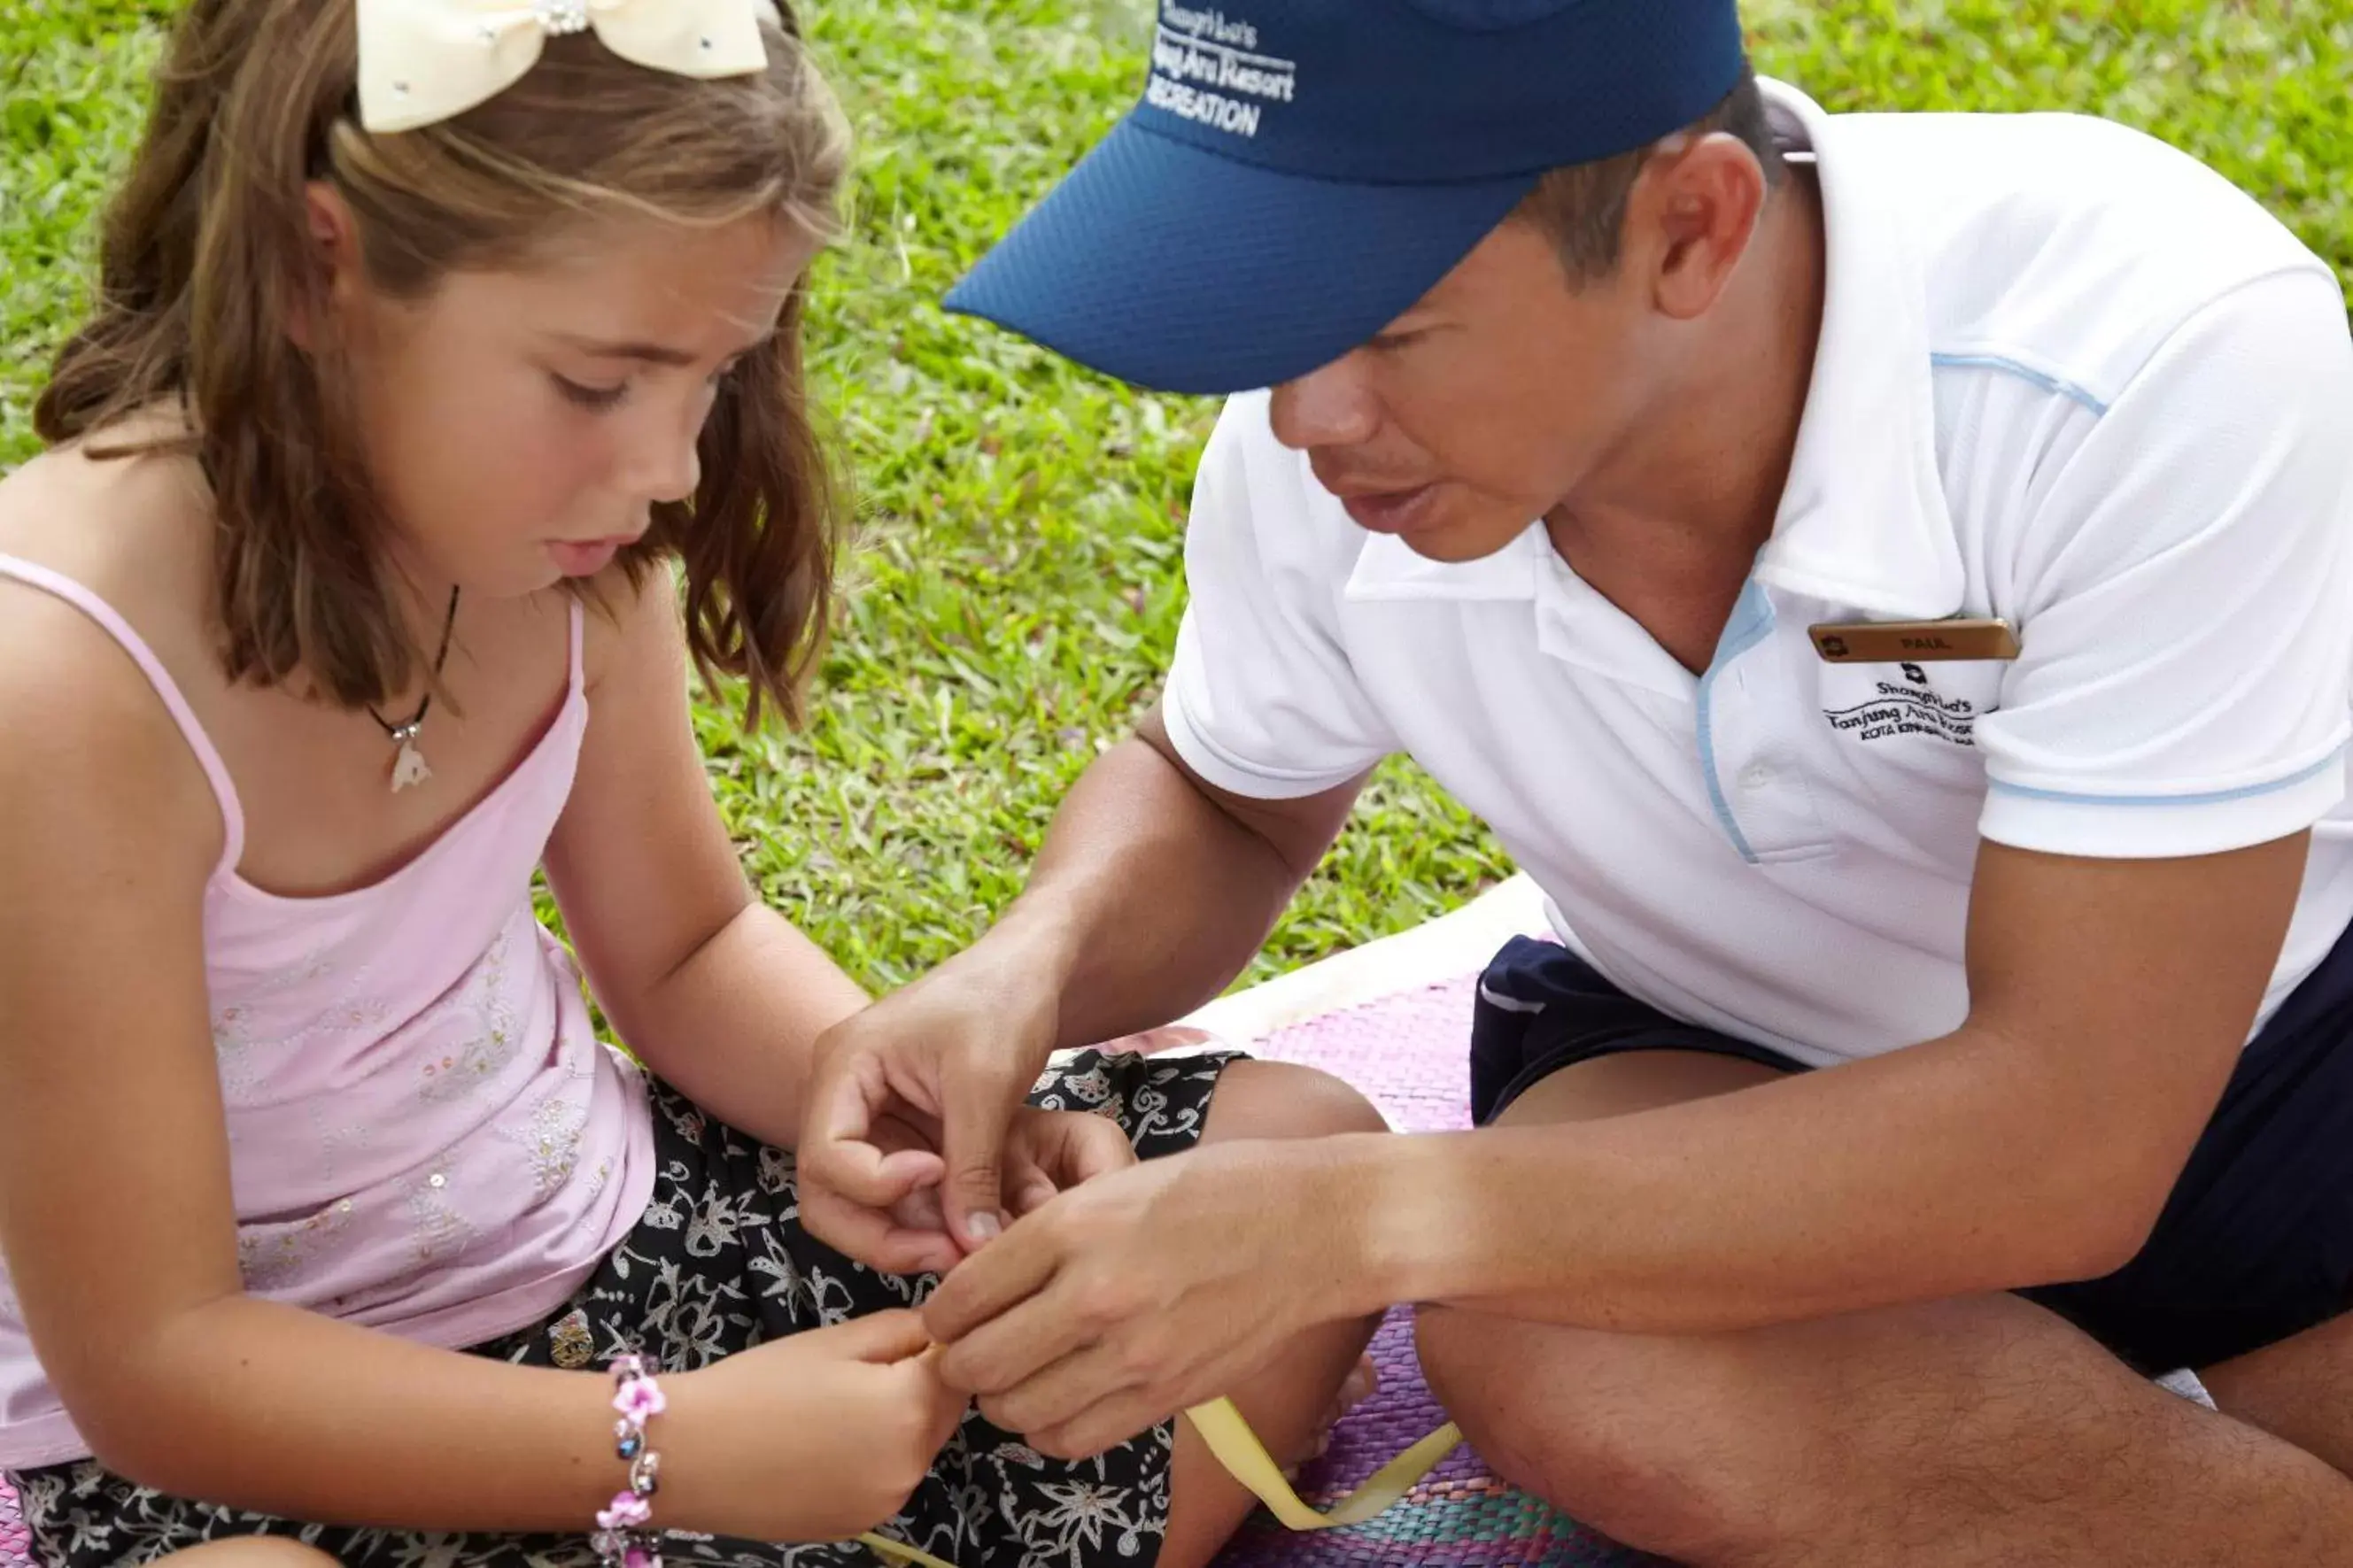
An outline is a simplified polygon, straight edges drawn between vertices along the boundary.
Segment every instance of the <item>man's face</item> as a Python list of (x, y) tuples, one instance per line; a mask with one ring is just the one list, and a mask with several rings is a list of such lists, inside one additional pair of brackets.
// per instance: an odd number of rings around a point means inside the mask
[(1576, 492), (1625, 442), (1661, 369), (1647, 277), (1634, 269), (1572, 287), (1550, 239), (1530, 224), (1514, 218), (1496, 229), (1432, 290), (1368, 344), (1273, 393), (1271, 426), (1283, 444), (1308, 454), (1317, 478), (1367, 531), (1397, 534), (1415, 552), (1432, 560), (1461, 563), (1494, 553)]

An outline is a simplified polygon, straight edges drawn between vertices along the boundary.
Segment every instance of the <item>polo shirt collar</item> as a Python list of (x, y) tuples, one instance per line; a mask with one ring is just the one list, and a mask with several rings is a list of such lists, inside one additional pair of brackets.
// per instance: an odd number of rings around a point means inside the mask
[(1925, 274), (1893, 193), (1872, 188), (1873, 165), (1855, 143), (1869, 129), (1829, 115), (1802, 92), (1768, 80), (1763, 89), (1778, 124), (1795, 129), (1814, 152), (1826, 230), (1826, 298), (1813, 375), (1774, 533), (1760, 553), (1755, 575), (1770, 588), (1840, 605), (1883, 618), (1936, 618), (1960, 610), (1967, 579), (1936, 459), (1936, 426)]
[(1355, 602), (1387, 600), (1528, 603), (1533, 607), (1536, 647), (1543, 655), (1617, 681), (1641, 686), (1665, 696), (1689, 700), (1694, 679), (1628, 616), (1575, 574), (1555, 549), (1541, 520), (1490, 556), (1465, 563), (1438, 563), (1420, 556), (1396, 536), (1377, 534), (1366, 537), (1344, 592)]

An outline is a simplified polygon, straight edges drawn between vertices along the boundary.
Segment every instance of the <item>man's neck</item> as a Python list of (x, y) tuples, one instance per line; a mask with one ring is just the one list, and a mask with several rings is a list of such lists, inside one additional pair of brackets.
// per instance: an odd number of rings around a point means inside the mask
[(1743, 268), (1711, 319), (1710, 337), (1690, 359), (1694, 374), (1665, 388), (1641, 422), (1642, 439), (1546, 519), (1556, 548), (1582, 572), (1588, 562), (1641, 565), (1648, 575), (1712, 580), (1730, 573), (1736, 585), (1773, 531), (1812, 379), (1824, 295), (1824, 243), (1819, 196), (1810, 168), (1792, 167), (1761, 218), (1749, 267)]

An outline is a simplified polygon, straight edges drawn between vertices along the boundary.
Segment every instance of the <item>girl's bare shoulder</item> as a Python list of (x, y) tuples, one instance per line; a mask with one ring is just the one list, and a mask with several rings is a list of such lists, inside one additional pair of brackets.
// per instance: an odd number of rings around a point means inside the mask
[[(0, 553), (30, 562), (77, 582), (111, 606), (164, 655), (188, 637), (201, 637), (207, 620), (214, 517), (209, 495), (193, 458), (163, 451), (110, 457), (110, 444), (102, 439), (50, 449), (0, 479)], [(114, 440), (118, 447), (143, 433), (133, 428)]]
[[(210, 506), (192, 460), (164, 456), (102, 458), (69, 447), (42, 454), (0, 479), (0, 553), (77, 583), (122, 618), (179, 684), (202, 680), (213, 665), (208, 621)], [(204, 783), (151, 681), (116, 639), (81, 609), (58, 595), (0, 574), (0, 733), (8, 734), (18, 776), (9, 793), (82, 790), (95, 781), (117, 809), (177, 811), (190, 782)]]
[(198, 631), (205, 621), (214, 533), (212, 500), (195, 458), (170, 451), (129, 451), (161, 430), (129, 425), (118, 434), (48, 449), (0, 479), (0, 555), (13, 555), (70, 577), (112, 605), (145, 636), (151, 626), (168, 643), (176, 622)]

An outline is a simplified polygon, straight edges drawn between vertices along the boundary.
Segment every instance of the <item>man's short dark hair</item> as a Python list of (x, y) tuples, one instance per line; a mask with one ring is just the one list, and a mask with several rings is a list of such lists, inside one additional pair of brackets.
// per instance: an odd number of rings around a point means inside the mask
[[(1572, 283), (1579, 286), (1609, 277), (1619, 264), (1628, 200), (1641, 173), (1654, 151), (1654, 145), (1588, 163), (1561, 167), (1546, 174), (1514, 215), (1551, 237)], [(1694, 138), (1717, 132), (1730, 133), (1749, 147), (1763, 165), (1768, 190), (1781, 183), (1784, 169), (1754, 68), (1745, 68), (1740, 81), (1713, 110), (1681, 132)]]

